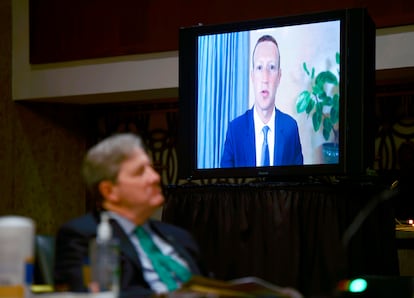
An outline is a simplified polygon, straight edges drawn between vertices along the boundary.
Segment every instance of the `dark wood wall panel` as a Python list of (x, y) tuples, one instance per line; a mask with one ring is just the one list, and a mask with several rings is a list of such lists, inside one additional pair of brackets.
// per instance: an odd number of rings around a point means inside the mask
[(375, 0), (307, 1), (300, 0), (282, 1), (267, 0), (261, 1), (259, 6), (256, 1), (240, 0), (220, 1), (216, 0), (204, 1), (175, 0), (76, 0), (30, 0), (30, 61), (34, 64), (134, 54), (178, 50), (178, 34), (179, 28), (199, 24), (211, 24), (312, 12), (357, 7), (366, 7), (378, 27), (387, 27), (414, 23), (414, 2), (410, 0), (394, 0), (391, 5), (387, 2)]

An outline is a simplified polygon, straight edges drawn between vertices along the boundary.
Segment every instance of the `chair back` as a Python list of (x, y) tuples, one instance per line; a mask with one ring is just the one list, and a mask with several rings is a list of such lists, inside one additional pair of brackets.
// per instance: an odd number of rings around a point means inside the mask
[(39, 234), (35, 236), (35, 264), (36, 268), (35, 272), (41, 275), (34, 279), (44, 284), (51, 285), (55, 284), (53, 276), (54, 266), (55, 242), (55, 237), (50, 235), (41, 235)]

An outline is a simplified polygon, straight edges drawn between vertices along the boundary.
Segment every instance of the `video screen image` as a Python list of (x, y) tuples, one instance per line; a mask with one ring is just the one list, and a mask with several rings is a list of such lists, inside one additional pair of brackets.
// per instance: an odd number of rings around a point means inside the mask
[[(253, 106), (261, 107), (260, 94), (267, 98), (268, 103), (272, 104), (272, 99), (277, 110), (291, 117), (297, 125), (298, 137), (304, 165), (314, 165), (338, 162), (324, 159), (321, 145), (328, 142), (338, 144), (340, 120), (339, 114), (340, 90), (340, 20), (313, 23), (217, 34), (203, 35), (198, 38), (197, 117), (197, 169), (209, 169), (222, 167), (222, 160), (225, 149), (226, 137), (230, 122), (251, 110), (250, 117), (257, 123), (258, 115), (253, 112)], [(253, 53), (257, 42), (263, 36), (271, 36), (277, 43), (279, 58), (273, 62), (266, 54), (266, 49)], [(259, 157), (263, 154), (258, 152), (262, 146), (262, 137), (255, 137), (253, 150), (251, 154), (256, 163), (247, 166), (260, 166)], [(272, 127), (276, 133), (269, 139), (269, 146), (276, 148), (280, 142), (281, 135), (276, 136), (278, 128)], [(260, 87), (268, 91), (254, 89), (256, 85), (271, 84), (272, 70), (277, 78), (272, 87)], [(278, 166), (278, 157), (273, 157), (273, 153), (280, 149), (271, 149), (271, 165)], [(255, 73), (266, 71), (266, 78), (260, 77), (263, 82), (259, 83)], [(260, 52), (265, 58), (257, 57)], [(259, 131), (256, 124), (255, 131)]]

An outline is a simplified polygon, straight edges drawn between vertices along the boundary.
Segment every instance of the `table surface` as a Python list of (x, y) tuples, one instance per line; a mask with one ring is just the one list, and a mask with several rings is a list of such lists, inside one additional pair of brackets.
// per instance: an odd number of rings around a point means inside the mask
[(396, 227), (396, 238), (399, 239), (407, 239), (414, 238), (414, 226), (411, 224), (397, 224)]

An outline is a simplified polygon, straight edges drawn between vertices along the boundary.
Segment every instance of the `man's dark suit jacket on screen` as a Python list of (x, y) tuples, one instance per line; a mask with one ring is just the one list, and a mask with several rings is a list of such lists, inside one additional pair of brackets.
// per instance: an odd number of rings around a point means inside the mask
[[(88, 291), (84, 285), (82, 270), (83, 265), (88, 256), (88, 247), (90, 240), (96, 237), (96, 233), (98, 222), (98, 218), (97, 214), (88, 214), (79, 218), (73, 220), (61, 227), (56, 236), (55, 277), (55, 284), (58, 285), (64, 284), (68, 286), (70, 291), (79, 292)], [(120, 256), (121, 276), (120, 281), (121, 297), (148, 297), (153, 294), (142, 273), (142, 266), (135, 249), (128, 237), (116, 221), (111, 220), (114, 237), (120, 240)], [(199, 250), (198, 246), (190, 234), (186, 231), (180, 228), (160, 221), (150, 220), (149, 224), (152, 230), (174, 247), (179, 255), (187, 262), (193, 274), (200, 275), (204, 274)]]
[[(256, 166), (255, 140), (255, 135), (253, 115), (253, 107), (229, 123), (222, 157), (220, 165), (224, 168), (229, 167), (252, 167)], [(275, 131), (274, 165), (278, 166), (289, 165), (303, 165), (303, 158), (297, 123), (292, 117), (276, 109), (275, 120)]]

